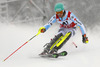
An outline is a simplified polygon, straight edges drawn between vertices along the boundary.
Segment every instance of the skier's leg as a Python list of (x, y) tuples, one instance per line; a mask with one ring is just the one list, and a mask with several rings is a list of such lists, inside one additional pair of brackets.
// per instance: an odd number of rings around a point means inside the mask
[(62, 35), (64, 34), (60, 33), (56, 35), (48, 44), (46, 48), (46, 50), (51, 51), (49, 50), (53, 50), (52, 49), (55, 45), (57, 42), (57, 41), (61, 41), (59, 40), (64, 36)]
[[(70, 30), (70, 32), (68, 28), (68, 30), (64, 28), (61, 28), (59, 31), (58, 35), (55, 36), (50, 42), (51, 43), (47, 43), (47, 45), (43, 52), (41, 54), (49, 53), (53, 53), (58, 51), (58, 49), (60, 49), (69, 39), (73, 34), (73, 31)], [(66, 36), (67, 36), (67, 37), (66, 38)], [(60, 41), (61, 41), (61, 42), (60, 43)], [(58, 42), (59, 42), (59, 43), (58, 44)]]
[[(64, 37), (63, 38), (57, 45), (56, 43), (56, 45), (52, 50), (51, 52), (56, 49), (58, 51), (70, 38), (75, 35), (75, 30), (73, 29), (69, 29), (61, 28), (59, 31), (59, 33), (62, 33)], [(65, 33), (66, 33), (66, 34), (65, 35)]]
[[(44, 47), (44, 51), (40, 54), (50, 53), (50, 52), (54, 47), (58, 40), (59, 42), (60, 40), (63, 36), (63, 35), (64, 34), (60, 33), (56, 35), (50, 42), (45, 45), (47, 45), (45, 49)], [(55, 51), (56, 52), (57, 52), (56, 48)]]
[[(55, 47), (58, 51), (69, 39), (70, 39), (72, 34), (73, 33), (70, 32), (66, 33), (67, 34), (63, 37), (66, 37), (62, 39)], [(65, 36), (67, 35), (67, 37)], [(60, 42), (61, 42), (61, 43), (60, 44)]]

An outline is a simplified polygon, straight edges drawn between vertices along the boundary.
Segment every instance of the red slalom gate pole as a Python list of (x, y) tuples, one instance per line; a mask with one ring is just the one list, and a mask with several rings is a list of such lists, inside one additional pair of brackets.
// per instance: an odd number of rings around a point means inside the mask
[(39, 31), (36, 35), (31, 38), (26, 42), (17, 49), (6, 58), (2, 61), (4, 62), (5, 61), (10, 57), (21, 48), (25, 45), (35, 37), (41, 33)]

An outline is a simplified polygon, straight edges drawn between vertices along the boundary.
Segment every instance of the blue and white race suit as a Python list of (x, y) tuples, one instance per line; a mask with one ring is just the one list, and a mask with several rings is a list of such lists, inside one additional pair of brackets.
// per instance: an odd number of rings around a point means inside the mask
[(82, 33), (82, 35), (86, 34), (86, 31), (84, 26), (80, 20), (79, 22), (79, 19), (70, 11), (65, 11), (65, 16), (62, 18), (61, 18), (56, 15), (52, 16), (51, 19), (50, 19), (48, 24), (44, 25), (45, 29), (47, 30), (51, 27), (53, 23), (58, 22), (60, 24), (60, 28), (58, 33), (62, 33), (64, 36), (67, 32), (71, 32), (72, 34), (72, 36), (74, 36), (76, 32), (76, 27), (79, 27)]

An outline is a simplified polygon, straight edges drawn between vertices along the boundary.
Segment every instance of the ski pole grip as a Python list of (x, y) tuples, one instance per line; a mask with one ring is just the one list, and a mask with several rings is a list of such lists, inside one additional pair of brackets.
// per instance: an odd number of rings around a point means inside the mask
[(44, 27), (40, 27), (40, 29), (39, 29), (37, 34), (38, 36), (41, 32), (42, 34), (41, 30), (46, 28)]

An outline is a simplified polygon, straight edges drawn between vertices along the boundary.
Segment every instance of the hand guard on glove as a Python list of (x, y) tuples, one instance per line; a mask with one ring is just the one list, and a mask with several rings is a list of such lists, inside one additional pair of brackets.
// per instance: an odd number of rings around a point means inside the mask
[(82, 42), (84, 43), (88, 43), (88, 36), (87, 38), (85, 33), (83, 36), (82, 34)]

